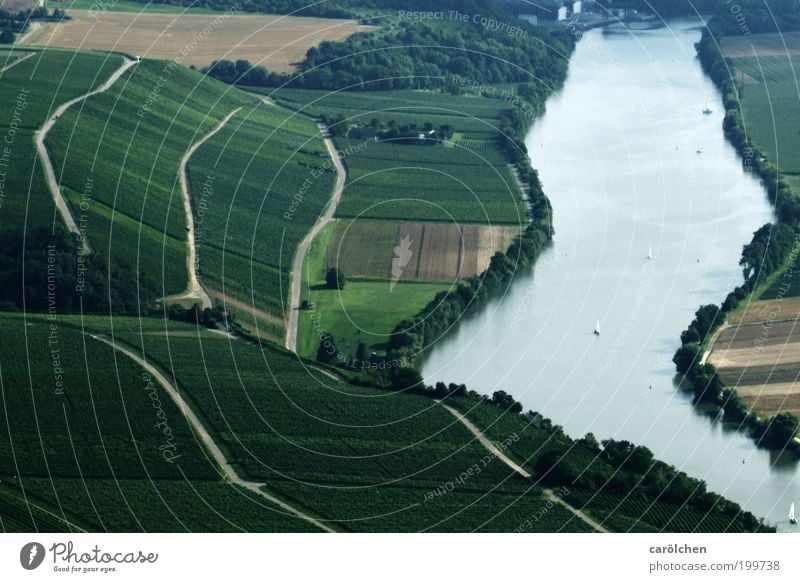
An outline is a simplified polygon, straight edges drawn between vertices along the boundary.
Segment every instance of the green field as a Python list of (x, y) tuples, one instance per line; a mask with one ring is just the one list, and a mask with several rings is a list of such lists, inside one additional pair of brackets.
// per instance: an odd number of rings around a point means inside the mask
[[(314, 223), (330, 199), (335, 173), (321, 170), (329, 158), (317, 125), (305, 117), (295, 115), (287, 110), (259, 102), (255, 108), (248, 107), (235, 115), (221, 131), (202, 146), (190, 160), (189, 169), (197, 235), (200, 272), (205, 284), (249, 303), (254, 300), (257, 307), (283, 321), (292, 263), (296, 247)], [(269, 330), (277, 337), (283, 337), (283, 328), (277, 326)]]
[[(0, 314), (5, 332), (0, 340), (0, 391), (6, 420), (0, 442), (0, 513), (6, 531), (57, 531), (65, 529), (65, 522), (94, 531), (171, 531), (310, 530), (305, 521), (287, 517), (263, 499), (223, 482), (173, 401), (139, 367), (126, 357), (115, 357), (112, 348), (80, 332), (80, 319), (72, 318), (69, 323), (37, 317)], [(167, 435), (157, 423), (164, 421), (171, 432)], [(171, 462), (163, 453), (166, 449), (175, 452)], [(207, 511), (196, 511), (205, 504)]]
[[(84, 215), (88, 236), (94, 250), (130, 265), (147, 265), (148, 271), (163, 283), (163, 294), (179, 293), (186, 287), (186, 221), (178, 179), (180, 159), (192, 144), (213, 128), (229, 112), (238, 106), (256, 103), (252, 98), (238, 91), (220, 93), (224, 86), (193, 71), (160, 61), (144, 61), (133, 68), (106, 92), (92, 97), (68, 110), (48, 135), (47, 145), (76, 219)], [(87, 190), (91, 197), (82, 209), (81, 197)]]
[(415, 123), (421, 126), (426, 122), (451, 125), (468, 138), (485, 138), (495, 136), (500, 123), (501, 113), (510, 106), (502, 101), (472, 96), (459, 96), (427, 91), (336, 92), (290, 89), (260, 90), (287, 106), (317, 117), (326, 114), (330, 116), (341, 116), (355, 124), (366, 125), (374, 118), (385, 124), (393, 120), (400, 124)]
[(399, 321), (417, 314), (438, 292), (448, 289), (449, 285), (437, 283), (399, 282), (389, 292), (389, 281), (380, 281), (349, 279), (343, 290), (325, 289), (326, 254), (336, 224), (332, 223), (325, 228), (313, 242), (306, 257), (301, 297), (313, 304), (313, 310), (301, 310), (298, 325), (298, 354), (314, 359), (320, 342), (320, 335), (331, 334), (335, 339), (338, 350), (346, 356), (353, 357), (360, 342), (364, 342), (370, 351), (383, 352), (391, 333)]
[[(67, 318), (56, 324), (65, 386), (63, 395), (55, 395), (48, 320), (39, 318), (4, 315), (5, 340), (0, 340), (2, 394), (10, 422), (10, 437), (0, 444), (0, 474), (11, 495), (25, 495), (79, 528), (104, 531), (287, 531), (308, 529), (302, 521), (282, 515), (247, 493), (220, 481), (204, 450), (198, 446), (180, 412), (159, 388), (160, 406), (172, 430), (179, 459), (173, 463), (163, 461), (159, 449), (165, 437), (153, 426), (156, 415), (144, 373), (135, 363), (81, 332), (111, 334), (175, 378), (183, 393), (242, 476), (266, 483), (269, 490), (297, 507), (330, 521), (334, 528), (349, 531), (511, 531), (525, 516), (538, 512), (545, 504), (537, 489), (496, 460), (444, 496), (429, 493), (485, 458), (486, 452), (448, 412), (423, 397), (340, 384), (332, 391), (328, 379), (280, 349), (262, 349), (187, 325), (155, 319)], [(585, 523), (572, 523), (568, 511), (552, 510), (537, 530), (587, 531)], [(0, 503), (0, 516), (25, 528), (18, 504)], [(28, 359), (14, 357), (20, 341), (29, 347)], [(42, 527), (56, 530), (58, 521)]]
[(446, 144), (428, 145), (353, 140), (341, 136), (336, 138), (337, 147), (345, 153), (344, 162), (348, 172), (348, 184), (336, 216), (348, 217), (489, 224), (521, 224), (527, 221), (524, 204), (497, 141), (503, 113), (511, 106), (502, 100), (470, 96), (457, 96), (427, 91), (392, 91), (373, 93), (335, 93), (301, 90), (281, 90), (271, 96), (285, 105), (316, 116), (342, 117), (352, 125), (367, 126), (375, 119), (384, 127), (393, 121), (398, 125), (413, 124), (421, 128), (427, 123), (435, 127), (448, 125), (455, 134)]
[(792, 175), (800, 174), (800, 98), (797, 86), (794, 81), (771, 81), (766, 84), (751, 84), (745, 86), (742, 104), (746, 131), (748, 135), (767, 158), (776, 165), (780, 172)]
[[(5, 104), (0, 115), (0, 133), (12, 141), (9, 145), (10, 152), (6, 163), (0, 222), (0, 226), (5, 234), (13, 231), (32, 232), (42, 228), (51, 228), (55, 208), (39, 164), (32, 134), (38, 129), (59, 105), (86, 92), (103, 83), (122, 62), (120, 56), (61, 50), (53, 50), (39, 53), (0, 75), (0, 100)], [(19, 127), (12, 136), (12, 122)], [(16, 108), (18, 100), (23, 104)], [(19, 112), (15, 120), (15, 110)]]
[(105, 11), (119, 12), (185, 14), (219, 14), (221, 11), (198, 7), (188, 7), (172, 4), (149, 2), (138, 2), (126, 0), (116, 0), (112, 2), (99, 3), (95, 0), (52, 0), (49, 4), (50, 8), (72, 9), (79, 10), (95, 10), (99, 14)]

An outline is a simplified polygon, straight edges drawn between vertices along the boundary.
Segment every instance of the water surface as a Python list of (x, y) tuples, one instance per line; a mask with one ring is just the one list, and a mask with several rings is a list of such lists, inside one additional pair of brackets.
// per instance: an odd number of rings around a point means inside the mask
[[(698, 305), (721, 301), (743, 279), (738, 263), (742, 247), (758, 227), (772, 219), (772, 210), (757, 179), (743, 170), (740, 158), (723, 137), (721, 98), (698, 64), (693, 45), (700, 37), (699, 21), (677, 21), (661, 29), (587, 33), (574, 54), (565, 87), (548, 101), (546, 114), (533, 126), (525, 143), (554, 209), (555, 242), (530, 272), (518, 278), (509, 293), (465, 321), (431, 350), (421, 365), (426, 382), (457, 381), (485, 393), (504, 388), (529, 408), (542, 412), (575, 438), (591, 431), (599, 438), (627, 439), (650, 447), (658, 457), (707, 482), (708, 486), (782, 529), (789, 529), (787, 515), (790, 501), (800, 502), (796, 462), (757, 448), (747, 436), (693, 408), (689, 397), (675, 388), (672, 356)], [(601, 321), (601, 336), (592, 334), (597, 320)], [(701, 114), (707, 102), (713, 114)]]

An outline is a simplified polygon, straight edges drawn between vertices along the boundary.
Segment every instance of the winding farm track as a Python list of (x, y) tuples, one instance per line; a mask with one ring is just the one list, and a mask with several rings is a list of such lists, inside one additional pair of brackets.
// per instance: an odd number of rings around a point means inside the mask
[(253, 492), (290, 513), (307, 521), (325, 532), (334, 533), (333, 529), (316, 519), (264, 491), (264, 484), (248, 481), (240, 477), (202, 423), (185, 401), (178, 390), (157, 368), (135, 353), (111, 340), (97, 335), (89, 334), (91, 338), (111, 346), (114, 350), (123, 354), (148, 372), (162, 387), (167, 393), (191, 426), (195, 434), (199, 436), (217, 464), (230, 482)]
[(313, 240), (326, 225), (330, 223), (341, 199), (346, 180), (346, 172), (326, 127), (320, 124), (319, 126), (325, 145), (337, 171), (337, 177), (330, 201), (312, 228), (299, 244), (294, 259), (292, 270), (285, 335), (285, 348), (296, 353), (298, 326), (298, 312), (300, 304), (302, 281), (302, 272), (304, 260), (308, 250)]
[(187, 227), (187, 244), (189, 252), (187, 256), (187, 270), (189, 277), (188, 287), (184, 293), (167, 297), (167, 301), (177, 301), (191, 299), (200, 299), (203, 308), (212, 308), (212, 300), (199, 282), (195, 265), (197, 253), (196, 247), (194, 221), (191, 202), (187, 169), (187, 165), (192, 155), (207, 141), (222, 129), (234, 115), (243, 108), (239, 107), (229, 113), (209, 132), (192, 145), (184, 154), (181, 160), (179, 170), (179, 180), (183, 201)]
[(37, 53), (32, 52), (18, 58), (1, 68), (0, 69), (0, 74), (4, 73), (13, 67), (30, 58)]
[[(53, 165), (46, 148), (45, 141), (47, 134), (54, 126), (60, 116), (73, 105), (95, 95), (106, 91), (129, 69), (137, 63), (137, 61), (123, 57), (124, 62), (100, 87), (68, 101), (59, 106), (50, 118), (34, 134), (34, 139), (40, 160), (44, 168), (49, 190), (59, 213), (70, 231), (79, 235), (80, 233), (71, 211), (62, 194), (59, 183), (56, 177)], [(83, 249), (86, 254), (91, 253), (91, 248), (85, 237), (83, 243)]]
[[(439, 401), (439, 404), (445, 408), (459, 420), (476, 438), (483, 447), (493, 455), (517, 473), (526, 479), (531, 479), (532, 475), (512, 460), (499, 449), (488, 439), (482, 431), (460, 412), (455, 409), (448, 406)], [(568, 504), (559, 497), (550, 489), (544, 489), (543, 491), (548, 500), (552, 502), (560, 505), (566, 509), (576, 517), (584, 522), (598, 532), (604, 533), (608, 533), (608, 530), (583, 512)]]

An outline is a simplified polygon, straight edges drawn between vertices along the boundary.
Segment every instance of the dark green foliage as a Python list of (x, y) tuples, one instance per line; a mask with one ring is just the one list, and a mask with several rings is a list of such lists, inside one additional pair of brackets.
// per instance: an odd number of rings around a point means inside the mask
[(337, 362), (337, 357), (339, 353), (334, 338), (331, 334), (321, 334), (319, 345), (316, 356), (317, 361), (328, 364), (333, 364)]
[[(261, 67), (251, 67), (247, 61), (218, 61), (203, 71), (214, 77), (229, 83), (255, 86), (288, 87), (335, 90), (381, 90), (441, 87), (445, 78), (464, 78), (488, 84), (519, 82), (543, 86), (542, 90), (548, 92), (558, 85), (566, 72), (566, 60), (562, 57), (572, 52), (573, 38), (563, 31), (547, 32), (509, 14), (500, 12), (496, 4), (479, 0), (484, 6), (476, 13), (486, 17), (495, 14), (504, 22), (514, 23), (525, 35), (497, 34), (488, 28), (472, 21), (455, 23), (438, 21), (414, 22), (403, 19), (394, 27), (383, 27), (373, 32), (356, 34), (340, 42), (324, 42), (309, 50), (297, 74), (271, 74)], [(462, 5), (458, 7), (461, 13), (470, 14)]]
[(145, 271), (137, 273), (134, 265), (122, 260), (116, 261), (109, 266), (107, 261), (96, 253), (85, 255), (79, 252), (80, 244), (58, 224), (53, 235), (44, 227), (23, 237), (22, 233), (11, 232), (0, 234), (0, 303), (7, 309), (12, 309), (58, 313), (133, 313), (146, 312), (155, 307), (160, 288), (153, 276)]
[(783, 450), (791, 445), (793, 440), (797, 433), (798, 427), (798, 419), (793, 415), (789, 413), (781, 413), (768, 420), (757, 423), (754, 429), (757, 438), (759, 438), (759, 442), (770, 448), (778, 450)]
[(465, 414), (493, 440), (500, 443), (509, 433), (519, 436), (504, 450), (510, 457), (534, 474), (537, 482), (552, 487), (570, 505), (581, 508), (607, 528), (618, 531), (670, 531), (674, 532), (709, 531), (773, 531), (768, 527), (762, 526), (752, 514), (742, 511), (738, 505), (706, 490), (704, 483), (655, 458), (650, 450), (626, 441), (604, 440), (601, 448), (592, 434), (574, 441), (548, 420), (534, 413), (528, 413), (529, 420), (517, 414), (509, 414), (497, 407), (477, 404), (480, 397), (474, 394), (461, 398), (449, 398), (447, 403)]
[(678, 349), (673, 357), (673, 363), (675, 363), (678, 373), (682, 374), (686, 374), (691, 368), (700, 355), (700, 349), (698, 343), (688, 343), (678, 348)]
[(491, 403), (509, 412), (518, 414), (521, 413), (523, 408), (521, 403), (517, 402), (511, 395), (502, 390), (498, 390), (493, 393)]
[(344, 274), (340, 269), (336, 268), (332, 268), (327, 271), (325, 277), (327, 289), (339, 290), (344, 289), (346, 282), (346, 278)]

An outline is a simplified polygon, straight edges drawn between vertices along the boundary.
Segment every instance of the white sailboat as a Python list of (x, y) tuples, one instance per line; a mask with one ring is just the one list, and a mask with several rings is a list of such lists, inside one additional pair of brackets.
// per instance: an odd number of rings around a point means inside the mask
[(599, 336), (600, 334), (600, 324), (599, 319), (597, 322), (593, 333)]
[(797, 524), (797, 520), (795, 516), (795, 506), (793, 501), (790, 506), (789, 515), (789, 519), (791, 524)]
[(712, 112), (708, 105), (708, 101), (706, 99), (706, 102), (704, 108), (702, 112), (705, 115), (710, 115)]
[(648, 250), (648, 260), (652, 260), (653, 259), (652, 250), (652, 246), (650, 246)]

